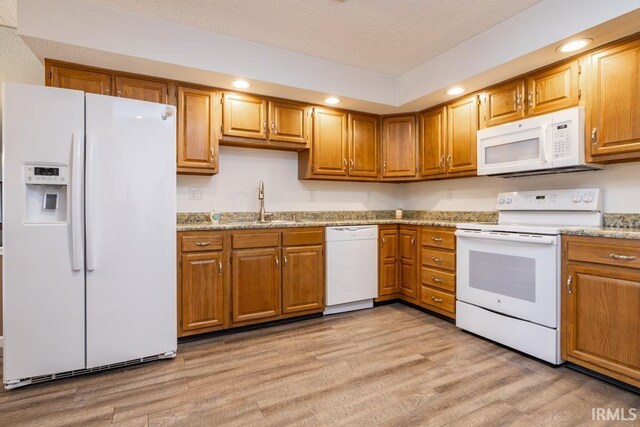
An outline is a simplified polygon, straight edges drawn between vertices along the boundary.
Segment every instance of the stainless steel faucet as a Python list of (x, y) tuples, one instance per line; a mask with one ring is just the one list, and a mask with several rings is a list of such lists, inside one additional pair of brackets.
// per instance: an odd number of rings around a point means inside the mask
[(266, 222), (266, 214), (264, 206), (264, 184), (261, 180), (259, 184), (258, 197), (260, 204), (259, 217), (258, 222)]

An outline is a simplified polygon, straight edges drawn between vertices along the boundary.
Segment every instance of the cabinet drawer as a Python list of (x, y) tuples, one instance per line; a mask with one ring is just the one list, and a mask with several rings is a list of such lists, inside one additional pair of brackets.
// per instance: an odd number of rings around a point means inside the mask
[(450, 249), (455, 249), (456, 241), (455, 236), (451, 230), (445, 229), (429, 228), (427, 229), (423, 229), (421, 235), (421, 241), (423, 246), (427, 246), (432, 247)]
[(450, 252), (423, 248), (421, 253), (422, 265), (450, 271), (455, 272), (455, 252)]
[(301, 229), (282, 232), (282, 246), (288, 246), (313, 245), (322, 244), (324, 240), (324, 229), (320, 228), (315, 228), (311, 229)]
[(421, 283), (424, 285), (437, 288), (453, 293), (455, 293), (456, 285), (456, 275), (452, 273), (440, 271), (433, 269), (422, 267), (421, 272)]
[(613, 242), (610, 240), (604, 240), (596, 238), (587, 238), (576, 241), (569, 239), (567, 249), (567, 258), (572, 261), (577, 261), (618, 266), (636, 268), (640, 268), (640, 246), (637, 242), (620, 240)]
[(223, 249), (223, 234), (206, 234), (198, 235), (182, 236), (181, 241), (181, 251), (184, 252), (209, 251), (217, 251)]
[(263, 232), (231, 233), (232, 249), (258, 248), (279, 246), (279, 232), (275, 231)]
[(422, 286), (422, 303), (427, 306), (436, 307), (440, 309), (451, 313), (455, 313), (455, 298), (453, 295), (440, 291), (428, 287)]

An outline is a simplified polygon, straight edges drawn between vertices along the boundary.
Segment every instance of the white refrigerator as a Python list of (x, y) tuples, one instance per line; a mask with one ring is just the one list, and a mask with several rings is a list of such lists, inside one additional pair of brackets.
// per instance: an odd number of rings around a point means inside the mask
[(176, 325), (176, 136), (175, 107), (159, 104), (48, 87), (6, 83), (3, 87), (2, 155), (4, 260), (3, 281), (4, 342), (3, 381), (6, 389), (37, 382), (174, 356), (177, 348)]

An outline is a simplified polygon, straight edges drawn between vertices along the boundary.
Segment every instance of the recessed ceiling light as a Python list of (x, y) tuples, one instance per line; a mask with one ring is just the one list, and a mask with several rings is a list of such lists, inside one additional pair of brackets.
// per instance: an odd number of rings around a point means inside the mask
[(239, 79), (234, 81), (233, 80), (232, 84), (235, 88), (242, 89), (246, 89), (250, 87), (251, 86), (250, 83), (244, 80)]
[(581, 49), (590, 44), (593, 40), (589, 38), (582, 38), (584, 39), (579, 39), (568, 42), (561, 45), (557, 48), (557, 51), (564, 53), (576, 51)]
[(340, 103), (340, 99), (336, 97), (329, 97), (324, 100), (325, 103), (333, 105)]
[(462, 87), (453, 87), (449, 89), (448, 89), (446, 93), (452, 96), (459, 95), (465, 92), (465, 89)]

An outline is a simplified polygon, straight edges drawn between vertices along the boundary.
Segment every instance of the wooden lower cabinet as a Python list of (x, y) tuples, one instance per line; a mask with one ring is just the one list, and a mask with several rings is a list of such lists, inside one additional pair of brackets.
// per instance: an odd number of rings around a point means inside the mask
[(398, 225), (390, 226), (379, 226), (378, 234), (379, 236), (379, 247), (378, 300), (390, 299), (395, 298), (398, 291)]
[(437, 227), (426, 227), (421, 227), (420, 275), (420, 305), (425, 308), (451, 318), (455, 318), (456, 282), (456, 241), (453, 228)]
[(279, 248), (267, 248), (232, 251), (232, 275), (231, 279), (232, 285), (232, 319), (234, 323), (262, 319), (263, 320), (277, 317), (280, 313), (280, 265)]
[(322, 245), (312, 245), (314, 246), (286, 247), (282, 249), (283, 266), (282, 277), (282, 313), (292, 313), (309, 310), (324, 308), (324, 258)]
[(411, 226), (400, 226), (399, 233), (399, 279), (398, 286), (400, 294), (410, 302), (419, 303), (419, 295), (417, 283), (417, 248), (418, 232), (417, 227)]
[(179, 262), (177, 299), (178, 305), (178, 336), (185, 336), (224, 329), (229, 326), (228, 281), (228, 246), (226, 232), (180, 232), (178, 236), (178, 258)]
[[(561, 323), (562, 349), (562, 358), (568, 361), (609, 376), (640, 388), (640, 268), (634, 264), (636, 254), (640, 249), (640, 242), (588, 237), (563, 236), (563, 247), (562, 319)], [(583, 249), (588, 246), (594, 248), (587, 258)], [(618, 255), (618, 259), (611, 255)]]

